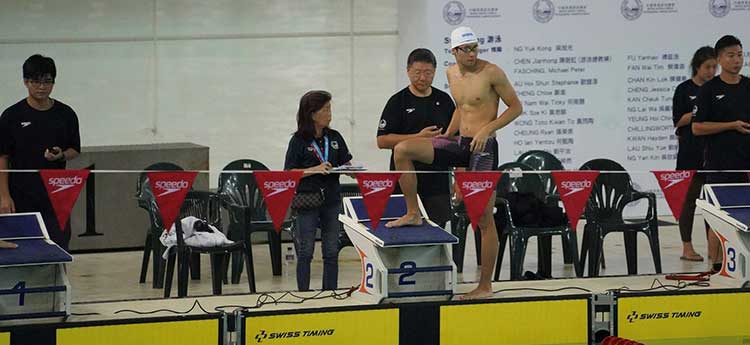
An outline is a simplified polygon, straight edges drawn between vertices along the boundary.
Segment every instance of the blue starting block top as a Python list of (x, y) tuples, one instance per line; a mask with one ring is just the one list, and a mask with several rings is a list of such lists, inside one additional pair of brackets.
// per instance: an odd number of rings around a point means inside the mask
[(30, 213), (28, 214), (16, 214), (0, 215), (0, 239), (9, 240), (18, 245), (18, 248), (12, 249), (0, 249), (0, 267), (62, 263), (71, 262), (73, 258), (68, 253), (49, 240), (40, 217), (38, 213)]
[(418, 226), (407, 226), (395, 228), (388, 228), (384, 226), (388, 221), (397, 219), (406, 213), (406, 205), (404, 197), (399, 195), (390, 197), (377, 228), (373, 230), (371, 220), (368, 215), (363, 199), (360, 197), (351, 197), (347, 199), (351, 202), (353, 213), (351, 217), (366, 229), (367, 233), (381, 242), (383, 247), (448, 244), (457, 243), (458, 239), (454, 236), (443, 229), (432, 224), (425, 220), (423, 224)]
[(42, 224), (36, 213), (26, 213), (24, 214), (14, 214), (0, 215), (0, 239), (40, 238), (45, 238), (45, 232), (42, 228)]
[(743, 184), (741, 185), (712, 185), (711, 188), (719, 204), (721, 209), (736, 207), (746, 207), (750, 208), (750, 184)]
[[(388, 202), (381, 218), (381, 222), (397, 219), (406, 213), (406, 203), (403, 196), (392, 196), (388, 201)], [(358, 197), (356, 198), (351, 198), (351, 201), (355, 214), (357, 221), (369, 221), (370, 219), (365, 205), (363, 199)]]
[(368, 228), (371, 234), (383, 241), (384, 247), (394, 246), (411, 245), (440, 244), (446, 244), (457, 243), (458, 239), (453, 235), (438, 227), (427, 223), (417, 226), (407, 226), (395, 228), (389, 228), (385, 227), (385, 222), (381, 221), (375, 231), (371, 230), (372, 226), (371, 222), (362, 222), (361, 224)]
[(72, 262), (72, 256), (53, 243), (49, 243), (46, 239), (24, 239), (12, 241), (19, 246), (14, 249), (0, 249), (0, 267), (30, 265), (51, 264)]
[(750, 224), (750, 206), (746, 207), (740, 208), (734, 208), (722, 209), (728, 213), (730, 217), (744, 224)]

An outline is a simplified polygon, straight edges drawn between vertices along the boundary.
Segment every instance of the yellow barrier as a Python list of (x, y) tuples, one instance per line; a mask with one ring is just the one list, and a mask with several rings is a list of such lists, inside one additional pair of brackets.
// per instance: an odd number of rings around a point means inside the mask
[(587, 299), (566, 300), (490, 303), (444, 306), (440, 306), (440, 345), (520, 344), (584, 344), (588, 343), (589, 327), (589, 308)]
[(219, 322), (215, 319), (200, 320), (131, 324), (81, 327), (71, 328), (61, 328), (57, 330), (57, 345), (133, 345), (137, 344), (160, 345), (188, 344), (195, 345), (216, 345), (219, 338)]
[(386, 309), (315, 313), (249, 317), (245, 319), (245, 327), (246, 344), (298, 344), (313, 345), (346, 344), (369, 345), (397, 345), (399, 341), (399, 309)]
[[(630, 297), (622, 297), (618, 299), (617, 328), (618, 336), (651, 344), (653, 340), (669, 340), (705, 338), (725, 339), (727, 343), (744, 344), (741, 339), (747, 339), (750, 343), (750, 327), (748, 323), (746, 314), (750, 307), (750, 293), (718, 293), (712, 294)], [(731, 341), (738, 338), (739, 342)]]
[(10, 345), (10, 333), (0, 333), (0, 345)]

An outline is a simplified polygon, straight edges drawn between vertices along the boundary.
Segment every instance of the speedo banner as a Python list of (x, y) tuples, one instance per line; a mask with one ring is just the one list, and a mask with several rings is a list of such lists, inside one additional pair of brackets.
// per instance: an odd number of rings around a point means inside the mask
[(89, 174), (89, 170), (56, 170), (40, 170), (39, 173), (42, 179), (58, 221), (61, 230), (65, 231), (66, 225), (74, 205), (84, 185)]

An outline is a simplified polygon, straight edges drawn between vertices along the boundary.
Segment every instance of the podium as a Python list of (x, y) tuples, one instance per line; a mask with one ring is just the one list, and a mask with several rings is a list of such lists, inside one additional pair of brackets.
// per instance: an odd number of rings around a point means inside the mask
[(17, 249), (0, 249), (0, 320), (5, 320), (50, 317), (63, 317), (69, 314), (71, 302), (71, 288), (63, 265), (72, 261), (72, 257), (50, 239), (40, 213), (21, 213), (14, 214), (0, 215), (0, 239), (10, 241), (18, 245)]
[(452, 260), (452, 244), (457, 243), (459, 239), (430, 221), (420, 201), (419, 206), (423, 221), (423, 225), (394, 228), (386, 228), (384, 224), (407, 213), (404, 195), (392, 195), (389, 200), (377, 229), (373, 230), (362, 197), (344, 197), (344, 214), (338, 216), (358, 253), (362, 264), (362, 276), (359, 289), (354, 293), (356, 297), (374, 303), (386, 303), (406, 301), (448, 300), (452, 297), (456, 283), (456, 267)]
[(696, 201), (696, 205), (703, 210), (703, 216), (713, 230), (719, 238), (723, 252), (723, 263), (720, 275), (736, 279), (741, 287), (750, 287), (750, 271), (748, 267), (748, 259), (750, 259), (750, 182), (741, 184), (708, 184), (703, 187), (703, 198)]

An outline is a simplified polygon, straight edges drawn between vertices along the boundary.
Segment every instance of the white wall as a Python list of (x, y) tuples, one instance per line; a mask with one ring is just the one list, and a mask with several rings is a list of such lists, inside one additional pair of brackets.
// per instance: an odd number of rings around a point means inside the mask
[(300, 96), (309, 89), (326, 89), (333, 93), (333, 127), (341, 131), (352, 149), (356, 161), (375, 169), (386, 169), (388, 154), (375, 147), (375, 133), (380, 113), (389, 96), (400, 87), (396, 82), (398, 38), (397, 0), (277, 0), (273, 1), (227, 0), (29, 0), (0, 2), (0, 107), (5, 108), (27, 95), (21, 79), (21, 65), (28, 56), (37, 53), (53, 57), (58, 66), (58, 77), (53, 96), (73, 107), (79, 114), (83, 146), (137, 144), (187, 141), (210, 146), (210, 170), (217, 171), (233, 159), (250, 158), (260, 160), (273, 169), (281, 169), (288, 138), (295, 128), (295, 115)]

